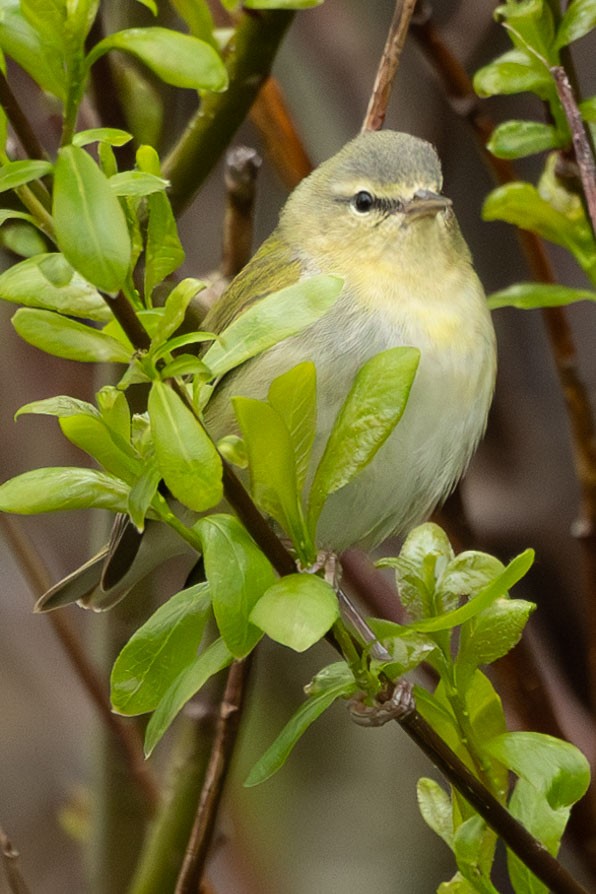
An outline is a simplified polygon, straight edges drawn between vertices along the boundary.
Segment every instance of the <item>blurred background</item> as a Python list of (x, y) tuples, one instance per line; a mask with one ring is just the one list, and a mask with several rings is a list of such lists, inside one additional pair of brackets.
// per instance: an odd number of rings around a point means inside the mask
[[(257, 789), (242, 789), (243, 775), (301, 701), (303, 686), (320, 666), (334, 659), (323, 646), (301, 656), (264, 645), (257, 659), (246, 726), (230, 783), (210, 875), (216, 892), (355, 894), (365, 889), (380, 894), (427, 894), (455, 872), (449, 851), (424, 824), (417, 810), (415, 786), (420, 775), (436, 775), (428, 762), (393, 725), (372, 731), (356, 727), (339, 704), (312, 728), (281, 773)], [(582, 746), (584, 742), (585, 659), (578, 546), (570, 532), (578, 511), (578, 496), (565, 411), (540, 314), (501, 309), (494, 314), (499, 346), (499, 379), (488, 432), (462, 488), (475, 545), (506, 560), (529, 545), (537, 550), (537, 562), (521, 594), (539, 604), (529, 626), (529, 637), (566, 706), (566, 727)], [(34, 893), (86, 892), (86, 876), (77, 836), (83, 836), (97, 767), (98, 720), (47, 619), (30, 611), (38, 593), (23, 578), (9, 542), (0, 540), (2, 591), (0, 599), (0, 822), (22, 854), (22, 867)], [(314, 164), (328, 157), (360, 129), (394, 5), (392, 0), (327, 0), (322, 6), (297, 14), (274, 68), (299, 131)], [(432, 140), (442, 157), (445, 183), (487, 293), (529, 277), (511, 226), (481, 222), (481, 204), (493, 184), (465, 121), (453, 111), (420, 48), (412, 37), (408, 38), (385, 125)], [(62, 393), (88, 400), (106, 380), (104, 371), (51, 358), (18, 340), (9, 322), (14, 308), (0, 303), (0, 413), (1, 480), (37, 466), (78, 464), (81, 455), (63, 439), (53, 418), (26, 416), (13, 424), (13, 414), (23, 403)], [(469, 74), (509, 47), (504, 33), (494, 22), (492, 0), (437, 0), (432, 4), (435, 24)], [(77, 567), (103, 539), (108, 520), (82, 512), (18, 520), (37, 549), (52, 582)], [(223, 172), (220, 164), (180, 223), (187, 257), (182, 273), (201, 277), (219, 266), (224, 199)], [(584, 303), (568, 309), (582, 376), (596, 404), (596, 346), (593, 307)], [(265, 154), (259, 181), (254, 246), (272, 231), (287, 192)], [(14, 88), (51, 149), (58, 139), (55, 109), (21, 76)], [(593, 35), (572, 49), (583, 98), (596, 92)], [(74, 607), (64, 610), (92, 655), (107, 621)], [(523, 96), (488, 101), (487, 108), (496, 120), (542, 114), (537, 102)], [(563, 252), (547, 248), (561, 283), (582, 286), (585, 280)], [(263, 150), (258, 131), (247, 121), (233, 141)], [(170, 138), (188, 110), (169, 106), (165, 132)], [(531, 158), (519, 166), (521, 176), (535, 182), (543, 162)], [(141, 6), (134, 13), (144, 25), (153, 21)], [(123, 11), (112, 3), (114, 18)]]

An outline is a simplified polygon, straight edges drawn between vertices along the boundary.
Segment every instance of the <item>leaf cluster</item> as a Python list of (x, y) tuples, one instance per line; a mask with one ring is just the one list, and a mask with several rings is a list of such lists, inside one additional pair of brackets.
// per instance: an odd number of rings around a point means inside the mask
[[(547, 121), (510, 120), (497, 125), (486, 147), (498, 158), (514, 159), (548, 151), (543, 171), (537, 186), (521, 181), (507, 183), (492, 191), (484, 202), (483, 215), (485, 220), (502, 220), (527, 230), (568, 250), (593, 287), (596, 283), (596, 244), (594, 230), (587, 215), (578, 176), (568, 176), (568, 159), (573, 157), (573, 141), (569, 119), (557, 88), (557, 75), (565, 71), (562, 66), (570, 45), (590, 33), (596, 25), (596, 5), (593, 0), (572, 0), (562, 14), (558, 4), (542, 0), (509, 0), (495, 9), (495, 17), (505, 28), (513, 46), (492, 62), (480, 69), (474, 77), (474, 88), (481, 97), (531, 92), (540, 100)], [(488, 300), (492, 308), (511, 306), (523, 309), (562, 306), (583, 300), (596, 301), (595, 288), (577, 288), (556, 284), (518, 283), (493, 294)], [(578, 113), (593, 142), (596, 117), (596, 97), (589, 97), (579, 104)]]

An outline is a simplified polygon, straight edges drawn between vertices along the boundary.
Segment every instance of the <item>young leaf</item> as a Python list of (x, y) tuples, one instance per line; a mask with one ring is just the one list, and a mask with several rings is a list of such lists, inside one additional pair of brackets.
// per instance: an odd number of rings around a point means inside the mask
[(223, 494), (221, 461), (211, 440), (199, 422), (170, 387), (159, 381), (154, 381), (150, 392), (148, 406), (158, 465), (165, 482), (174, 496), (191, 509), (201, 512), (218, 504)]
[(453, 850), (453, 823), (451, 799), (447, 793), (435, 780), (422, 777), (417, 784), (417, 799), (421, 815), (429, 827)]
[(532, 54), (524, 50), (516, 48), (505, 53), (492, 62), (478, 70), (475, 75), (473, 81), (474, 90), (481, 97), (488, 97), (501, 94), (513, 94), (529, 91), (536, 93), (540, 98), (545, 99), (553, 89), (551, 77), (547, 67)]
[(162, 191), (149, 196), (147, 201), (148, 217), (144, 286), (146, 298), (150, 298), (156, 285), (160, 283), (183, 263), (185, 256), (178, 234), (176, 222), (167, 196)]
[(438, 582), (454, 557), (453, 550), (446, 534), (438, 525), (428, 522), (413, 529), (408, 535), (398, 557), (383, 558), (376, 563), (380, 567), (392, 567), (395, 571), (396, 583), (400, 596), (400, 600), (413, 620), (435, 616), (436, 612), (434, 597)]
[[(521, 822), (526, 829), (544, 845), (551, 854), (556, 855), (568, 819), (569, 811), (564, 809), (552, 811), (544, 795), (524, 779), (517, 779), (508, 807), (513, 816)], [(507, 864), (510, 880), (515, 894), (549, 894), (550, 889), (538, 879), (520, 859), (508, 849), (507, 854)]]
[(138, 477), (142, 469), (142, 464), (125, 442), (116, 443), (112, 435), (103, 420), (91, 415), (68, 415), (60, 419), (60, 428), (69, 441), (94, 458), (105, 470), (132, 485)]
[(232, 663), (234, 658), (221, 638), (212, 643), (189, 665), (184, 669), (174, 681), (161, 699), (147, 727), (145, 738), (145, 753), (148, 758), (183, 706), (194, 696), (211, 677)]
[(272, 639), (298, 652), (305, 651), (324, 636), (339, 617), (339, 608), (336, 596), (332, 588), (322, 578), (309, 574), (292, 574), (284, 577), (268, 589), (254, 607), (249, 619)]
[(102, 508), (117, 512), (125, 511), (129, 488), (124, 482), (113, 476), (91, 469), (68, 467), (54, 467), (37, 469), (21, 474), (0, 485), (0, 511), (27, 515), (62, 510), (88, 508)]
[(23, 340), (49, 354), (66, 359), (84, 362), (105, 362), (126, 363), (130, 362), (133, 351), (132, 347), (126, 348), (121, 342), (102, 332), (53, 312), (34, 308), (21, 308), (14, 315), (11, 322), (17, 332)]
[(143, 531), (145, 526), (145, 518), (150, 505), (157, 491), (161, 477), (159, 468), (154, 460), (145, 463), (143, 471), (134, 483), (130, 492), (127, 510), (132, 522), (139, 531)]
[[(204, 284), (193, 278), (185, 278), (172, 289), (166, 300), (162, 315), (154, 332), (152, 350), (157, 346), (162, 344), (173, 335), (183, 322), (187, 308), (194, 296), (200, 291)], [(201, 333), (189, 333), (176, 340), (169, 346), (169, 350), (191, 343)]]
[(328, 311), (343, 289), (343, 280), (335, 276), (318, 275), (310, 277), (263, 298), (253, 304), (239, 315), (219, 336), (217, 340), (209, 349), (203, 359), (216, 379), (230, 370), (282, 340), (301, 331), (316, 321)]
[(360, 369), (337, 417), (316, 471), (310, 493), (308, 515), (310, 528), (313, 538), (319, 516), (327, 497), (351, 481), (370, 461), (392, 432), (403, 415), (420, 358), (418, 349), (410, 347), (397, 347), (379, 353), (366, 362)]
[(67, 262), (63, 255), (56, 253), (46, 253), (24, 260), (10, 267), (0, 275), (0, 298), (5, 301), (48, 310), (55, 310), (66, 315), (79, 317), (96, 321), (107, 321), (113, 317), (107, 304), (94, 287), (84, 280)]
[(128, 196), (138, 198), (165, 191), (169, 184), (169, 181), (151, 174), (141, 171), (132, 170), (114, 174), (110, 176), (108, 181), (111, 188), (116, 196)]
[(550, 125), (532, 121), (513, 120), (502, 123), (496, 127), (487, 143), (487, 147), (492, 154), (500, 158), (514, 159), (545, 151), (565, 145), (568, 140), (568, 135), (559, 133), (556, 128)]
[(559, 284), (532, 283), (517, 283), (507, 288), (491, 294), (488, 298), (488, 304), (492, 310), (508, 306), (520, 309), (532, 309), (546, 307), (566, 306), (582, 300), (596, 301), (596, 292), (583, 289), (567, 287)]
[(89, 67), (102, 55), (110, 50), (115, 49), (127, 52), (137, 57), (163, 81), (177, 87), (218, 92), (226, 89), (228, 81), (226, 68), (212, 46), (194, 37), (160, 27), (133, 28), (117, 32), (105, 38), (93, 48), (86, 61)]
[(0, 19), (0, 48), (22, 67), (42, 89), (52, 94), (62, 101), (66, 97), (66, 69), (64, 55), (46, 39), (45, 34), (35, 29), (25, 18), (17, 0), (9, 3), (3, 3), (2, 15)]
[(536, 607), (533, 603), (518, 599), (497, 598), (489, 607), (461, 627), (460, 644), (456, 663), (458, 670), (464, 669), (465, 673), (481, 665), (490, 664), (506, 654), (519, 642), (529, 617)]
[(111, 146), (120, 147), (125, 145), (133, 139), (132, 134), (122, 129), (110, 127), (97, 127), (79, 131), (73, 135), (72, 144), (76, 146), (82, 147), (95, 142), (106, 143)]
[(529, 548), (512, 560), (501, 574), (494, 579), (473, 598), (462, 606), (458, 608), (435, 617), (424, 618), (411, 624), (411, 629), (427, 632), (435, 632), (450, 629), (461, 624), (475, 616), (486, 608), (499, 597), (503, 595), (527, 573), (534, 560), (534, 551)]
[(129, 271), (131, 255), (131, 243), (124, 213), (105, 176), (85, 150), (72, 145), (60, 148), (55, 167), (53, 214), (58, 244), (69, 263), (89, 281), (106, 292), (117, 292), (123, 284)]
[(266, 402), (244, 397), (233, 398), (233, 404), (248, 455), (251, 481), (251, 492), (256, 503), (263, 512), (273, 517), (290, 537), (302, 555), (308, 551), (308, 536), (304, 527), (297, 486), (294, 450), (289, 433), (280, 415)]
[(171, 4), (175, 9), (180, 17), (186, 22), (192, 35), (207, 42), (217, 50), (217, 44), (213, 33), (215, 27), (208, 0), (170, 0)]
[(555, 47), (560, 48), (586, 35), (596, 27), (596, 3), (592, 0), (573, 0), (568, 6), (563, 16), (557, 31)]
[(154, 710), (174, 681), (194, 660), (203, 635), (210, 608), (210, 597), (208, 584), (202, 583), (181, 591), (172, 597), (163, 605), (136, 631), (117, 657), (111, 673), (111, 700), (114, 710), (121, 714), (131, 716)]
[(313, 362), (308, 361), (298, 365), (274, 379), (269, 388), (268, 401), (284, 422), (289, 434), (295, 457), (296, 478), (298, 493), (302, 489), (307, 472), (316, 428), (316, 368)]
[(590, 779), (590, 770), (588, 761), (575, 745), (545, 734), (519, 731), (505, 733), (486, 742), (485, 746), (489, 753), (520, 777), (525, 779), (544, 794), (550, 806), (555, 810), (561, 807), (569, 807), (580, 799), (586, 792)]
[(342, 678), (340, 681), (308, 698), (288, 722), (271, 746), (267, 750), (252, 768), (244, 784), (248, 787), (260, 784), (270, 778), (283, 766), (295, 745), (309, 727), (337, 698), (351, 696), (356, 690), (356, 685), (353, 681), (349, 682)]
[(265, 591), (274, 583), (276, 576), (269, 562), (237, 519), (227, 515), (211, 515), (199, 521), (195, 527), (200, 536), (203, 549), (206, 574), (210, 585), (214, 612), (219, 630), (230, 652), (237, 658), (243, 657), (251, 651), (262, 636), (261, 631), (250, 622), (250, 615), (254, 607)]
[(19, 408), (15, 414), (15, 419), (24, 414), (33, 414), (63, 417), (74, 415), (88, 415), (99, 418), (99, 413), (96, 407), (89, 403), (67, 395), (60, 395), (53, 397), (28, 403)]
[[(474, 887), (478, 894), (499, 894), (498, 890), (492, 884), (488, 875), (492, 861), (494, 849), (494, 833), (488, 831), (484, 821), (479, 815), (473, 815), (459, 825), (455, 832), (453, 842), (454, 851), (458, 868), (461, 873)], [(487, 868), (482, 864), (488, 863)], [(488, 855), (484, 852), (488, 850)]]
[(10, 190), (42, 177), (51, 172), (52, 166), (50, 162), (39, 160), (19, 160), (9, 162), (0, 166), (0, 192)]

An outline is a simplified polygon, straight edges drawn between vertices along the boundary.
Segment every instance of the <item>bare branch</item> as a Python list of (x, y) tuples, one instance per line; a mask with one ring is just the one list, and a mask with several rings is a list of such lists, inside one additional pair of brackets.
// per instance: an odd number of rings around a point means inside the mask
[(408, 31), (409, 24), (416, 4), (416, 0), (397, 0), (393, 18), (390, 27), (380, 62), (368, 107), (362, 126), (361, 131), (376, 131), (382, 128), (386, 115), (389, 99)]

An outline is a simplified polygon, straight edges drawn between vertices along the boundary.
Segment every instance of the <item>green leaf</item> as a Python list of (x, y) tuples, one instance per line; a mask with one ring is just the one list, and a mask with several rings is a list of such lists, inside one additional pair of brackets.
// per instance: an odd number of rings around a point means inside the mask
[(114, 174), (110, 177), (108, 181), (111, 188), (116, 196), (142, 197), (165, 191), (169, 185), (169, 181), (157, 176), (141, 171), (132, 170)]
[(265, 513), (273, 517), (290, 537), (303, 557), (309, 553), (308, 534), (305, 529), (298, 493), (294, 451), (290, 435), (280, 415), (266, 402), (244, 397), (235, 397), (232, 402), (244, 440), (249, 462), (252, 495), (259, 508)]
[(383, 670), (388, 677), (394, 680), (419, 666), (422, 661), (428, 660), (430, 655), (436, 648), (436, 644), (428, 637), (399, 625), (399, 636), (395, 635), (395, 623), (379, 619), (367, 619), (370, 627), (389, 653), (389, 658), (382, 660), (375, 659), (371, 660), (371, 668), (379, 671)]
[(437, 583), (438, 593), (435, 598), (435, 605), (439, 607), (444, 611), (457, 607), (464, 595), (470, 598), (476, 597), (481, 590), (504, 571), (504, 566), (499, 560), (489, 554), (473, 550), (463, 552), (452, 558), (442, 570)]
[(132, 485), (138, 477), (142, 469), (141, 462), (124, 442), (117, 444), (102, 419), (89, 415), (68, 415), (60, 419), (60, 427), (64, 435), (69, 441), (95, 459), (105, 470)]
[(9, 162), (0, 166), (0, 193), (23, 185), (33, 180), (37, 180), (51, 172), (52, 166), (50, 162), (39, 160), (20, 160)]
[(126, 363), (130, 362), (133, 351), (132, 347), (127, 348), (120, 342), (102, 332), (53, 312), (34, 308), (20, 308), (12, 318), (13, 326), (22, 339), (49, 354), (71, 360), (83, 362), (105, 362)]
[(50, 311), (30, 308), (20, 308), (12, 318), (13, 326), (22, 339), (49, 354), (67, 359), (83, 362), (104, 362), (129, 363), (132, 353), (132, 348), (127, 348), (119, 341), (95, 329)]
[[(201, 288), (203, 284), (194, 278), (185, 278), (174, 287), (167, 297), (161, 317), (153, 335), (152, 351), (157, 346), (162, 345), (172, 336), (184, 321), (186, 311), (192, 299)], [(169, 351), (188, 344), (199, 338), (202, 333), (189, 333), (169, 345)], [(155, 357), (163, 355), (156, 353)]]
[(211, 515), (199, 521), (194, 528), (200, 535), (203, 550), (206, 573), (211, 589), (214, 612), (219, 630), (230, 652), (237, 658), (243, 657), (251, 651), (262, 636), (261, 631), (250, 622), (250, 615), (254, 607), (263, 594), (275, 581), (275, 574), (269, 562), (237, 519), (227, 515)]
[(130, 408), (125, 394), (115, 386), (105, 385), (96, 395), (99, 409), (103, 420), (110, 431), (122, 444), (128, 447), (131, 439), (131, 417)]
[(58, 244), (67, 260), (86, 279), (104, 291), (115, 292), (122, 286), (128, 274), (131, 257), (131, 243), (124, 213), (105, 176), (85, 150), (75, 146), (67, 146), (60, 149), (55, 167), (53, 214)]
[(527, 781), (544, 794), (551, 808), (569, 807), (580, 799), (586, 792), (590, 779), (590, 770), (588, 762), (578, 748), (570, 743), (545, 734), (519, 731), (505, 733), (485, 743), (485, 749), (506, 767)]
[(305, 694), (310, 697), (318, 695), (331, 689), (335, 689), (339, 685), (344, 686), (346, 693), (351, 693), (355, 686), (355, 680), (352, 671), (346, 661), (341, 660), (326, 666), (319, 670), (308, 684), (304, 688)]
[(66, 94), (66, 71), (64, 54), (49, 42), (43, 33), (36, 30), (23, 16), (18, 0), (4, 0), (0, 16), (0, 48), (24, 69), (42, 89), (64, 101)]
[(417, 799), (420, 812), (427, 825), (453, 850), (453, 824), (451, 800), (448, 794), (435, 780), (422, 777), (417, 784)]
[(288, 722), (271, 746), (252, 768), (244, 784), (248, 787), (257, 785), (265, 781), (275, 774), (284, 764), (298, 741), (314, 721), (338, 698), (348, 696), (354, 693), (356, 687), (354, 682), (348, 683), (343, 679), (333, 686), (306, 700)]
[(561, 48), (586, 35), (596, 27), (596, 0), (572, 0), (565, 12), (560, 23), (556, 37), (556, 47)]
[(148, 217), (144, 283), (145, 295), (147, 299), (151, 296), (154, 288), (179, 267), (186, 257), (179, 238), (176, 222), (168, 198), (164, 193), (160, 192), (149, 196), (147, 200)]
[(307, 472), (316, 429), (316, 367), (310, 360), (296, 366), (274, 379), (269, 388), (268, 401), (282, 419), (290, 436), (290, 440), (294, 451), (297, 488), (299, 492), (303, 487)]
[(160, 27), (126, 29), (115, 33), (105, 38), (93, 48), (87, 59), (89, 67), (102, 55), (110, 50), (115, 49), (127, 52), (137, 57), (163, 81), (176, 87), (219, 92), (226, 89), (228, 82), (227, 71), (220, 57), (208, 43), (191, 36)]
[(568, 249), (590, 277), (596, 275), (596, 246), (593, 235), (581, 223), (557, 210), (539, 194), (538, 190), (530, 183), (512, 182), (497, 188), (489, 194), (484, 204), (482, 213), (485, 220), (503, 220), (524, 229), (532, 231), (544, 238)]
[(496, 127), (487, 143), (487, 147), (492, 154), (500, 158), (514, 159), (523, 157), (565, 145), (569, 138), (568, 134), (561, 134), (554, 126), (532, 121), (514, 120), (502, 123)]
[(268, 589), (254, 607), (249, 619), (272, 639), (298, 652), (303, 652), (324, 636), (339, 617), (339, 608), (336, 596), (330, 585), (320, 578), (309, 574), (292, 574), (284, 577)]
[(488, 97), (501, 94), (509, 95), (529, 91), (536, 93), (541, 99), (546, 99), (553, 90), (553, 84), (551, 76), (547, 67), (531, 53), (516, 48), (504, 53), (494, 61), (483, 67), (476, 72), (473, 81), (474, 90), (481, 97)]
[[(438, 525), (428, 522), (413, 529), (408, 535), (398, 557), (383, 558), (376, 563), (379, 567), (390, 567), (395, 570), (396, 584), (401, 602), (411, 618), (415, 620), (422, 618), (432, 617), (437, 613), (434, 599), (437, 583), (454, 557), (453, 550), (446, 534)], [(450, 601), (444, 598), (445, 608)]]
[(76, 273), (60, 253), (48, 253), (29, 258), (10, 267), (0, 275), (0, 298), (9, 302), (56, 311), (71, 316), (75, 316), (98, 321), (106, 321), (112, 318), (110, 309), (97, 290)]
[[(569, 811), (562, 809), (553, 812), (543, 794), (524, 779), (518, 779), (508, 806), (510, 811), (532, 835), (542, 842), (550, 853), (556, 855), (568, 819)], [(507, 864), (511, 883), (515, 894), (549, 894), (550, 888), (543, 884), (519, 858), (508, 849), (507, 854)]]
[(238, 316), (218, 337), (217, 341), (210, 347), (203, 359), (216, 378), (222, 376), (230, 370), (282, 340), (301, 331), (316, 321), (326, 313), (338, 297), (343, 288), (343, 280), (335, 276), (318, 275), (308, 278), (267, 296), (256, 302)]
[(82, 130), (73, 135), (72, 144), (76, 146), (81, 147), (97, 142), (106, 143), (112, 146), (120, 147), (127, 144), (133, 139), (132, 134), (122, 129), (110, 127), (99, 127)]
[(67, 395), (60, 395), (53, 397), (28, 403), (19, 408), (15, 415), (15, 419), (24, 414), (35, 414), (62, 417), (74, 415), (88, 415), (99, 418), (99, 413), (96, 407), (89, 403)]
[(579, 103), (579, 108), (583, 119), (587, 122), (596, 123), (596, 96), (592, 96)]
[(0, 486), (0, 511), (29, 515), (60, 510), (88, 508), (102, 508), (117, 512), (125, 511), (128, 489), (124, 482), (110, 475), (91, 469), (64, 467), (36, 469), (22, 474), (11, 479)]
[(177, 394), (166, 384), (155, 380), (149, 396), (148, 407), (157, 460), (163, 479), (174, 496), (191, 509), (201, 512), (218, 504), (223, 495), (221, 461), (213, 444), (203, 427)]
[(436, 617), (424, 618), (409, 625), (410, 629), (426, 632), (434, 632), (450, 629), (471, 619), (505, 593), (527, 573), (534, 560), (534, 550), (527, 549), (511, 561), (502, 573), (481, 590), (475, 597), (459, 608), (447, 612)]
[(131, 716), (154, 710), (175, 680), (195, 659), (210, 611), (210, 597), (208, 584), (202, 583), (181, 591), (172, 597), (163, 605), (136, 631), (117, 657), (111, 673), (111, 700), (114, 710), (121, 714)]
[(420, 350), (410, 347), (398, 347), (381, 352), (366, 362), (359, 371), (336, 419), (315, 474), (310, 493), (308, 514), (310, 531), (314, 534), (319, 516), (327, 497), (347, 484), (367, 465), (392, 432), (403, 415), (420, 358)]
[(489, 306), (492, 310), (508, 306), (520, 309), (532, 309), (546, 307), (566, 306), (582, 300), (596, 301), (596, 292), (588, 290), (568, 287), (557, 284), (531, 283), (517, 283), (507, 288), (491, 294), (488, 299)]
[(143, 471), (134, 483), (130, 493), (127, 510), (132, 522), (139, 531), (143, 531), (145, 526), (145, 519), (149, 508), (158, 488), (161, 477), (160, 471), (154, 459), (152, 461), (146, 462)]
[(490, 664), (506, 654), (519, 642), (530, 615), (536, 608), (535, 604), (519, 599), (498, 598), (485, 610), (463, 625), (460, 636), (460, 644), (457, 660), (458, 668), (465, 668), (467, 673), (469, 668), (475, 668), (481, 665)]
[(217, 48), (217, 44), (213, 34), (214, 30), (214, 21), (207, 0), (170, 0), (171, 4), (179, 15), (188, 26), (191, 34), (196, 37), (207, 42), (215, 48)]
[[(473, 815), (459, 825), (455, 832), (453, 844), (457, 864), (461, 873), (474, 887), (478, 894), (499, 894), (498, 890), (493, 886), (486, 874), (490, 869), (494, 848), (494, 833), (488, 830), (484, 821), (479, 815)], [(487, 849), (488, 844), (490, 862), (486, 872), (483, 865), (483, 858)]]
[(147, 727), (145, 738), (145, 753), (148, 757), (185, 704), (196, 694), (211, 677), (232, 663), (233, 658), (222, 639), (218, 639), (207, 647), (190, 665), (186, 667), (174, 681), (160, 701)]

